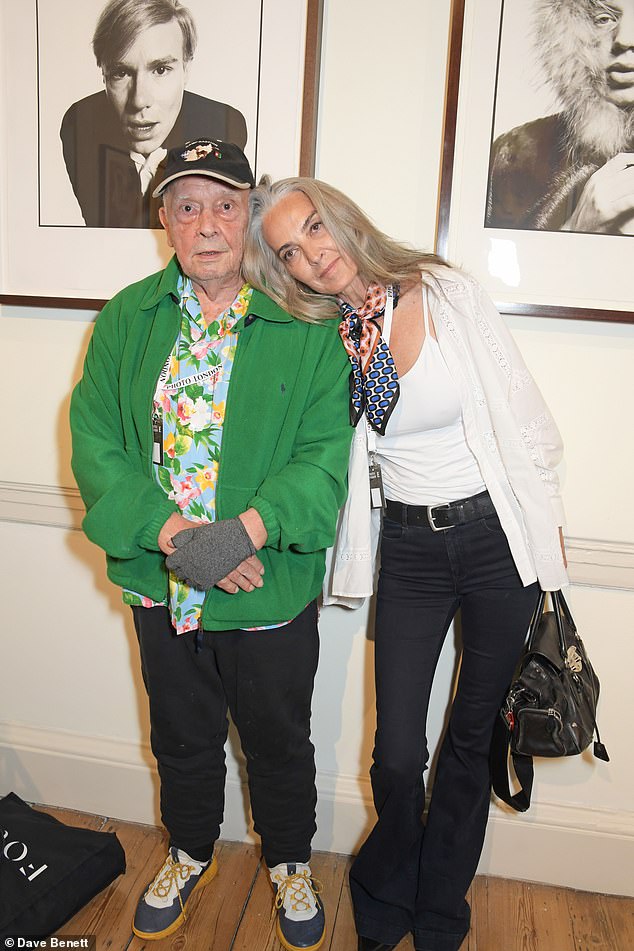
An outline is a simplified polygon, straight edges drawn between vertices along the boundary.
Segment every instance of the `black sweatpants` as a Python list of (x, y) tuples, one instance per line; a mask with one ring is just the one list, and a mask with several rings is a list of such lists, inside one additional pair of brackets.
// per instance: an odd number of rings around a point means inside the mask
[(319, 650), (316, 603), (312, 603), (287, 626), (266, 631), (204, 631), (197, 651), (195, 631), (176, 636), (166, 607), (132, 607), (140, 647), (142, 672), (150, 703), (151, 743), (158, 765), (161, 787), (161, 815), (172, 844), (200, 861), (210, 859), (223, 817), (226, 769), (224, 749), (228, 730), (228, 710), (237, 728), (246, 761), (255, 831), (261, 836), (263, 856), (270, 867), (282, 862), (308, 862), (314, 829), (316, 800), (314, 750), (310, 737), (311, 700)]

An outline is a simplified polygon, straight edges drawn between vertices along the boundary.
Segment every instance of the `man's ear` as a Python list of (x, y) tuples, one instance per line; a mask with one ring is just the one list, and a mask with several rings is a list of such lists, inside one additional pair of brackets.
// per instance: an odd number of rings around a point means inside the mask
[(162, 225), (166, 233), (167, 238), (168, 246), (173, 248), (174, 246), (172, 241), (168, 224), (167, 214), (164, 205), (161, 205), (158, 210), (159, 218)]

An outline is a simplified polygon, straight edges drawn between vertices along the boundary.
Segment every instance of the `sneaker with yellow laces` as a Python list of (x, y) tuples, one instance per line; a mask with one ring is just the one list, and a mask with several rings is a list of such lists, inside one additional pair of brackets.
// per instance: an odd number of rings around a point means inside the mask
[(184, 851), (171, 847), (164, 863), (138, 903), (133, 923), (133, 933), (139, 937), (151, 940), (163, 938), (177, 930), (186, 919), (186, 904), (195, 888), (204, 886), (215, 877), (218, 868), (216, 857), (207, 863), (202, 863), (192, 858)]
[(275, 895), (274, 911), (277, 911), (277, 936), (286, 951), (315, 951), (323, 942), (325, 935), (325, 916), (323, 904), (319, 895), (322, 887), (320, 882), (312, 877), (309, 865), (302, 863), (281, 863), (269, 869), (270, 879)]

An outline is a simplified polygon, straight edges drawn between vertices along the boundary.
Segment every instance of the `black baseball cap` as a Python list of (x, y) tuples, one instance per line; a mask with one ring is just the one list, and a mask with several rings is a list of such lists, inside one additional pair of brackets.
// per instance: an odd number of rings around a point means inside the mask
[(187, 142), (182, 146), (169, 150), (165, 161), (164, 176), (153, 192), (152, 197), (156, 198), (160, 196), (169, 183), (178, 178), (191, 175), (207, 176), (227, 183), (232, 186), (241, 189), (254, 188), (255, 180), (248, 161), (241, 149), (235, 144), (218, 140), (201, 138)]

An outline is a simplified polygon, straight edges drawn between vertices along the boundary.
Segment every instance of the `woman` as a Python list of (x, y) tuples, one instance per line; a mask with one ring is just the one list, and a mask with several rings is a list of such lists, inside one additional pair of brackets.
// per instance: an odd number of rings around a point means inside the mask
[[(457, 951), (469, 929), (470, 909), (464, 897), (475, 873), (483, 843), (490, 799), (488, 755), (495, 718), (521, 649), (540, 589), (556, 590), (566, 583), (558, 481), (554, 468), (561, 456), (561, 437), (501, 317), (475, 281), (431, 255), (403, 247), (379, 232), (353, 202), (326, 184), (307, 179), (290, 179), (272, 184), (265, 178), (252, 195), (251, 223), (245, 258), (246, 277), (295, 314), (311, 321), (342, 314), (341, 336), (352, 363), (351, 411), (353, 423), (367, 428), (372, 504), (385, 497), (377, 602), (375, 647), (377, 722), (371, 779), (378, 820), (352, 866), (350, 879), (360, 951), (387, 951), (411, 931), (417, 951)], [(463, 650), (455, 697), (439, 757), (428, 817), (423, 825), (425, 794), (423, 774), (428, 762), (425, 723), (434, 672), (447, 629), (460, 608)], [(351, 485), (351, 496), (364, 486)]]

